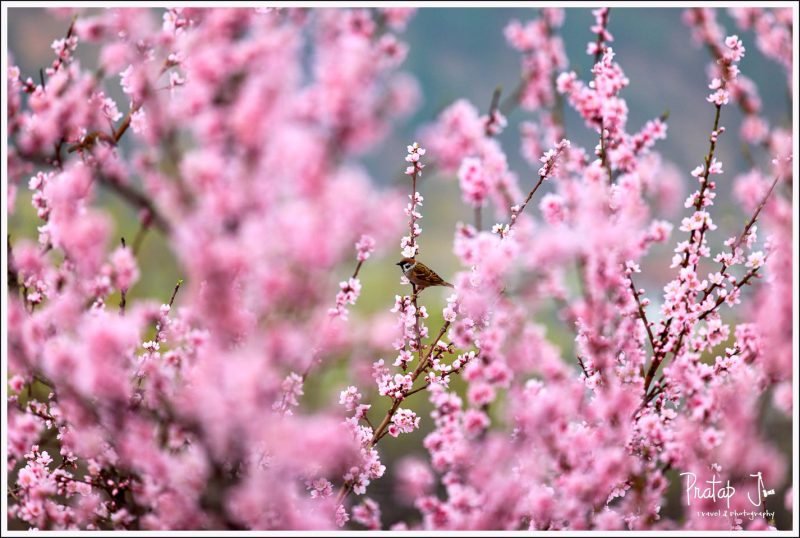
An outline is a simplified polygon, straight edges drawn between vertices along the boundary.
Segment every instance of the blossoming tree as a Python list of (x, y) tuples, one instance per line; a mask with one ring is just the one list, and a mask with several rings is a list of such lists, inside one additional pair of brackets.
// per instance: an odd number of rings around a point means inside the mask
[[(756, 85), (738, 68), (746, 47), (720, 27), (713, 10), (691, 9), (684, 14), (697, 42), (709, 51), (708, 106), (707, 144), (685, 168), (696, 186), (676, 223), (660, 218), (653, 198), (673, 192), (680, 177), (666, 169), (656, 149), (667, 134), (666, 114), (631, 128), (622, 91), (630, 83), (614, 51), (610, 9), (594, 10), (591, 74), (570, 72), (560, 36), (564, 10), (544, 9), (529, 22), (512, 21), (504, 31), (509, 45), (521, 54), (521, 85), (504, 100), (498, 90), (485, 114), (465, 99), (452, 103), (407, 147), (404, 187), (381, 190), (370, 178), (359, 158), (415, 107), (419, 92), (413, 77), (399, 70), (409, 47), (399, 37), (414, 13), (407, 9), (167, 9), (160, 25), (147, 8), (74, 14), (63, 39), (53, 42), (54, 59), (37, 80), (11, 65), (8, 75), (8, 212), (16, 211), (26, 184), (39, 221), (38, 242), (12, 238), (8, 245), (8, 517), (22, 528), (59, 529), (508, 529), (760, 529), (776, 524), (768, 517), (703, 517), (700, 510), (715, 511), (712, 499), (699, 499), (680, 517), (662, 514), (669, 486), (686, 474), (721, 477), (741, 493), (729, 500), (731, 510), (747, 510), (754, 472), (791, 500), (789, 465), (762, 426), (764, 404), (791, 417), (792, 372), (791, 133), (762, 118)], [(394, 297), (361, 284), (362, 266), (379, 254), (424, 259), (422, 178), (435, 166), (439, 176), (456, 177), (463, 201), (474, 210), (475, 222), (456, 224), (452, 249), (461, 265), (439, 325), (433, 325), (421, 289)], [(791, 87), (791, 9), (731, 9), (741, 32), (755, 32), (757, 48), (784, 67)], [(157, 297), (127, 300), (140, 278), (139, 248), (146, 234), (162, 234), (179, 264), (183, 279)], [(739, 135), (746, 147), (769, 154), (772, 163), (727, 179), (717, 143), (735, 106), (746, 116)], [(339, 399), (317, 407), (305, 405), (307, 382), (343, 358), (368, 369), (337, 388)], [(642, 262), (656, 243), (674, 248), (669, 280), (660, 294), (639, 288)], [(514, 174), (498, 137), (514, 108), (522, 108), (522, 155), (534, 171)], [(113, 215), (97, 198), (101, 190), (121, 199), (138, 213), (139, 231), (134, 237), (115, 237)], [(397, 502), (414, 505), (413, 517), (385, 521), (371, 484), (385, 480), (389, 464)], [(422, 427), (427, 457), (383, 462), (381, 447)], [(734, 192), (748, 218), (740, 229), (721, 225), (713, 204), (721, 190)], [(552, 308), (575, 340), (574, 354), (563, 354), (536, 317)], [(566, 103), (598, 140), (593, 148), (570, 143), (563, 124)], [(379, 298), (393, 317), (351, 315), (350, 308), (366, 293)], [(86, 44), (99, 44), (98, 67), (83, 67), (74, 54)], [(428, 398), (433, 412), (419, 416), (413, 401)], [(108, 96), (115, 83), (126, 95), (124, 104)], [(336, 287), (334, 273), (350, 275)]]

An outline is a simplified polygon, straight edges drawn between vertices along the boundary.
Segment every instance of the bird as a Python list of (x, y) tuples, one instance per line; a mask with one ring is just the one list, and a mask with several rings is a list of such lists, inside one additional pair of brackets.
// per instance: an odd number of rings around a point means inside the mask
[(413, 258), (404, 257), (400, 262), (396, 263), (400, 267), (403, 274), (415, 287), (418, 292), (428, 287), (439, 286), (454, 288), (453, 284), (447, 282), (443, 279), (434, 271), (421, 262), (417, 261)]

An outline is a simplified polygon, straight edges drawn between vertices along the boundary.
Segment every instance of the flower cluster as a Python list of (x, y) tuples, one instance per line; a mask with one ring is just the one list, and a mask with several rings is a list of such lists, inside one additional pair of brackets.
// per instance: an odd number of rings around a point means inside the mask
[(524, 24), (514, 20), (505, 27), (504, 34), (509, 45), (522, 53), (522, 76), (524, 83), (519, 99), (520, 106), (528, 110), (550, 107), (554, 104), (555, 98), (552, 81), (557, 73), (567, 67), (567, 60), (562, 40), (557, 31), (564, 23), (564, 10), (544, 8), (541, 17)]
[(635, 171), (642, 160), (636, 158), (646, 153), (652, 147), (655, 140), (666, 138), (666, 126), (662, 119), (650, 120), (639, 134), (631, 135), (626, 132), (628, 109), (626, 102), (618, 93), (630, 83), (619, 64), (614, 61), (615, 54), (612, 48), (603, 44), (612, 39), (606, 28), (608, 20), (608, 9), (604, 8), (594, 12), (598, 24), (592, 29), (598, 34), (597, 42), (588, 47), (588, 53), (594, 56), (595, 63), (592, 69), (593, 79), (588, 85), (579, 80), (575, 71), (562, 73), (557, 77), (556, 86), (559, 93), (566, 95), (571, 106), (576, 109), (583, 118), (587, 126), (594, 128), (600, 134), (600, 142), (595, 149), (595, 153), (599, 158), (599, 164), (606, 169), (609, 181), (613, 180), (613, 170), (618, 168), (621, 172), (630, 173)]
[(483, 164), (481, 160), (477, 158), (471, 157), (464, 159), (458, 172), (459, 184), (464, 202), (474, 207), (482, 207), (489, 193), (489, 187), (483, 172)]
[(513, 205), (510, 210), (511, 212), (510, 223), (507, 225), (496, 224), (493, 228), (493, 233), (497, 233), (502, 238), (506, 236), (514, 225), (535, 193), (544, 181), (551, 177), (556, 169), (558, 158), (570, 145), (569, 140), (563, 139), (557, 143), (555, 147), (547, 150), (539, 159), (542, 164), (538, 171), (539, 177), (538, 181), (522, 204)]
[[(423, 137), (427, 146), (436, 157), (437, 165), (446, 173), (455, 172), (458, 178), (463, 201), (477, 210), (477, 214), (490, 203), (498, 214), (507, 214), (509, 206), (521, 195), (515, 174), (509, 169), (507, 158), (495, 136), (506, 121), (497, 107), (491, 108), (488, 114), (482, 116), (474, 105), (462, 99), (445, 108), (435, 125), (427, 126), (423, 131)], [(475, 225), (480, 228), (480, 221)]]
[(406, 162), (410, 163), (405, 170), (406, 175), (419, 177), (425, 165), (421, 163), (420, 158), (425, 155), (426, 151), (425, 149), (420, 147), (418, 143), (415, 142), (411, 145), (407, 146), (408, 155), (405, 157)]
[(347, 304), (354, 305), (361, 291), (361, 284), (359, 279), (355, 278), (351, 278), (345, 281), (340, 282), (340, 290), (337, 294), (336, 299), (336, 306), (330, 309), (329, 313), (333, 316), (347, 319), (347, 311), (346, 306)]
[(409, 219), (410, 234), (401, 239), (402, 256), (410, 258), (414, 258), (420, 250), (417, 244), (417, 239), (421, 234), (421, 229), (416, 221), (423, 217), (417, 208), (422, 205), (423, 198), (416, 189), (416, 183), (425, 165), (420, 162), (420, 158), (425, 154), (426, 150), (422, 148), (416, 143), (407, 147), (408, 153), (405, 160), (411, 164), (406, 169), (405, 174), (412, 176), (412, 193), (409, 197), (410, 201), (407, 205), (405, 212)]
[(375, 248), (375, 241), (370, 235), (363, 235), (356, 244), (357, 258), (358, 263), (353, 274), (347, 281), (343, 281), (339, 283), (340, 291), (337, 293), (335, 306), (328, 311), (331, 317), (336, 317), (347, 320), (348, 316), (347, 304), (355, 305), (361, 291), (361, 282), (357, 277), (364, 261), (370, 257)]
[[(736, 22), (740, 29), (745, 30), (753, 29), (755, 33), (755, 41), (758, 48), (765, 56), (779, 62), (789, 74), (792, 68), (792, 48), (791, 44), (792, 34), (791, 28), (792, 22), (791, 18), (792, 14), (791, 10), (786, 8), (765, 9), (759, 8), (731, 8), (729, 12)], [(791, 75), (787, 79), (791, 87)]]
[(608, 25), (610, 12), (610, 8), (599, 8), (591, 11), (595, 19), (595, 24), (590, 28), (591, 32), (597, 35), (596, 40), (588, 43), (586, 52), (590, 55), (599, 56), (604, 52), (604, 43), (613, 42), (613, 37), (608, 29)]
[(366, 261), (371, 255), (375, 249), (375, 239), (368, 235), (363, 235), (356, 244), (357, 256), (357, 260), (360, 262)]
[(398, 437), (400, 433), (410, 433), (415, 429), (419, 427), (420, 418), (411, 410), (401, 408), (394, 413), (391, 420), (391, 424), (387, 430), (389, 434), (394, 437)]

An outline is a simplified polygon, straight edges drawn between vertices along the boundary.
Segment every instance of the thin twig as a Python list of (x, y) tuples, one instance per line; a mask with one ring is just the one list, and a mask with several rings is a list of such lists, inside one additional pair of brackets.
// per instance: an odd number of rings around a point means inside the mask
[[(736, 256), (736, 251), (749, 233), (750, 230), (755, 223), (757, 219), (772, 193), (781, 176), (776, 176), (768, 190), (757, 207), (754, 213), (746, 224), (744, 229), (733, 245), (731, 245), (731, 252), (732, 256)], [(710, 296), (716, 289), (720, 287), (720, 284), (714, 283), (706, 289), (700, 303), (704, 302), (706, 298)], [(723, 263), (720, 271), (720, 275), (724, 276), (730, 266)]]
[(757, 207), (754, 213), (746, 224), (744, 229), (732, 247), (734, 251), (739, 247), (749, 233), (767, 202), (773, 192), (775, 187), (780, 180), (780, 176), (776, 176)]
[(14, 263), (10, 233), (7, 237), (7, 275), (9, 292), (15, 296), (19, 294), (20, 290), (20, 285), (18, 273)]
[(151, 216), (153, 225), (166, 235), (171, 234), (171, 227), (168, 222), (156, 208), (153, 202), (144, 194), (131, 185), (114, 180), (102, 174), (98, 174), (97, 177), (99, 182), (113, 191), (130, 204), (141, 209), (148, 211)]
[(421, 364), (422, 358), (421, 329), (420, 324), (421, 314), (417, 303), (418, 295), (418, 290), (416, 285), (412, 282), (412, 303), (415, 309), (415, 342), (417, 350), (418, 360)]
[[(487, 116), (484, 133), (487, 138), (493, 137), (494, 133), (492, 128), (494, 124), (494, 119), (500, 105), (500, 99), (502, 92), (502, 87), (499, 86), (494, 89)], [(474, 208), (474, 223), (476, 230), (480, 231), (482, 228), (482, 205), (479, 205)]]
[(363, 260), (359, 260), (358, 264), (357, 264), (355, 269), (351, 278), (355, 279), (358, 275), (361, 268), (363, 264)]
[(577, 360), (579, 365), (585, 376), (588, 379), (590, 376), (581, 357), (577, 355)]
[[(64, 39), (68, 40), (72, 37), (74, 33), (75, 25), (77, 19), (77, 15), (73, 15), (72, 19), (67, 31), (66, 38)], [(63, 63), (63, 59), (60, 55), (56, 61), (53, 67), (54, 72), (59, 70)], [(43, 88), (45, 87), (44, 71), (40, 67), (40, 71), (39, 69), (41, 83)], [(65, 45), (68, 46), (68, 44)]]
[(653, 351), (655, 354), (656, 346), (655, 338), (654, 336), (643, 305), (640, 299), (639, 293), (634, 284), (632, 279), (632, 275), (628, 275), (629, 285), (638, 307), (639, 317), (645, 326), (650, 344)]
[(499, 110), (503, 115), (508, 116), (519, 104), (523, 92), (528, 83), (528, 77), (523, 77), (512, 92), (505, 100), (503, 100), (499, 106)]
[[(417, 191), (416, 186), (419, 169), (415, 164), (412, 176), (412, 184), (411, 207), (409, 223), (410, 233), (410, 245), (416, 256), (419, 252), (419, 248), (416, 242), (415, 233), (415, 225), (416, 219), (414, 215), (416, 208)], [(421, 314), (417, 304), (417, 297), (418, 291), (416, 286), (412, 281), (412, 302), (415, 309), (415, 329), (418, 360), (421, 361), (422, 357), (420, 320)]]
[(485, 128), (485, 135), (488, 137), (494, 136), (493, 135), (491, 128), (493, 124), (494, 117), (498, 109), (500, 103), (500, 99), (502, 92), (502, 85), (495, 88), (493, 93), (488, 112), (486, 125)]
[(610, 160), (607, 153), (605, 131), (603, 118), (601, 116), (600, 121), (600, 135), (599, 133), (600, 141), (600, 153), (601, 163), (606, 172), (608, 179), (608, 183), (610, 186), (613, 182), (613, 176), (611, 167)]
[[(700, 193), (695, 203), (695, 210), (700, 211), (703, 207), (703, 201), (706, 189), (709, 183), (710, 170), (710, 166), (714, 156), (718, 134), (721, 106), (717, 104), (715, 107), (715, 114), (714, 125), (710, 139), (709, 151), (705, 159), (705, 165), (702, 177), (703, 179), (701, 186)], [(699, 232), (698, 248), (702, 247), (704, 235), (707, 230), (707, 225), (705, 220)], [(687, 249), (682, 267), (686, 268), (691, 253)], [(696, 263), (692, 266), (696, 269)], [(693, 238), (696, 234), (692, 233)]]
[[(602, 115), (599, 120), (600, 156), (602, 165), (608, 176), (608, 184), (612, 184), (614, 179), (612, 173), (611, 165), (608, 156), (608, 151), (605, 133), (604, 120)], [(596, 42), (596, 48), (594, 58), (594, 67), (599, 63), (605, 50), (604, 43), (604, 36), (608, 23), (610, 8), (606, 8), (601, 17)]]
[[(126, 299), (127, 289), (123, 287), (120, 291), (120, 297), (119, 312), (121, 316), (124, 316), (126, 307)], [(121, 245), (123, 249), (126, 248), (126, 243), (124, 237), (121, 237)]]
[(177, 294), (180, 288), (183, 283), (183, 279), (179, 279), (176, 284), (173, 291), (170, 299), (168, 303), (170, 307), (172, 307), (175, 300)]
[(138, 254), (147, 231), (149, 228), (149, 223), (142, 223), (135, 237), (133, 242), (132, 251), (134, 255)]
[(608, 25), (608, 21), (610, 13), (610, 8), (606, 8), (606, 10), (603, 14), (600, 24), (600, 30), (597, 37), (596, 44), (596, 49), (594, 59), (594, 64), (597, 64), (600, 60), (604, 51), (603, 42), (604, 42), (603, 37), (605, 31)]

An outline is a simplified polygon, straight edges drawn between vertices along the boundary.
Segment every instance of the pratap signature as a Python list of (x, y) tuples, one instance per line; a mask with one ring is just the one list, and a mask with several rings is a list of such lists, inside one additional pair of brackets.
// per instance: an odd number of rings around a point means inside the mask
[[(687, 475), (686, 492), (687, 506), (691, 506), (692, 499), (710, 499), (715, 502), (719, 499), (725, 499), (727, 508), (730, 508), (730, 499), (736, 494), (736, 488), (730, 485), (730, 480), (727, 480), (723, 486), (722, 481), (718, 479), (716, 473), (713, 474), (711, 479), (704, 482), (709, 485), (704, 488), (697, 485), (697, 478), (694, 472), (684, 472), (679, 475), (682, 476)], [(748, 500), (755, 506), (761, 506), (764, 499), (771, 495), (776, 494), (774, 489), (767, 490), (764, 484), (762, 473), (758, 473), (749, 475), (757, 480), (757, 500), (752, 499), (750, 491), (747, 494)]]

